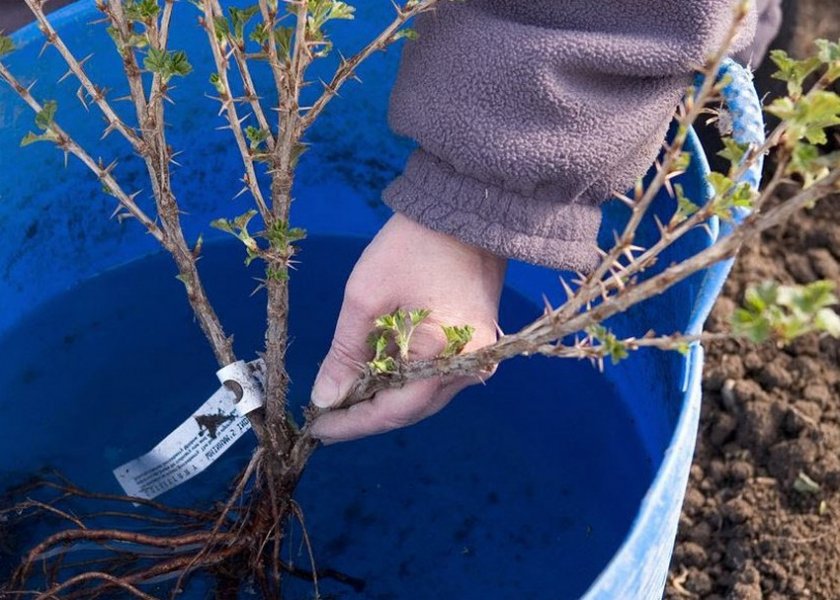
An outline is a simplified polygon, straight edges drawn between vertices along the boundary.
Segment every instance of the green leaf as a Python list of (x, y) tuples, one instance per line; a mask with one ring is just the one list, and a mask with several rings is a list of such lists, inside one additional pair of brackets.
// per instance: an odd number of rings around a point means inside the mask
[(837, 304), (839, 299), (835, 293), (836, 286), (833, 281), (827, 280), (820, 280), (808, 284), (804, 286), (783, 288), (792, 291), (780, 303), (784, 301), (786, 306), (794, 307), (806, 313), (814, 313), (819, 310)]
[(258, 23), (249, 35), (249, 39), (261, 45), (266, 44), (269, 38), (269, 27), (267, 23)]
[(817, 39), (814, 43), (818, 50), (817, 58), (824, 63), (828, 64), (833, 62), (840, 61), (840, 41), (836, 42), (831, 42), (824, 39)]
[(242, 9), (231, 7), (228, 8), (232, 25), (233, 36), (236, 41), (241, 44), (244, 39), (244, 29), (247, 24), (259, 11), (259, 5), (252, 5)]
[(840, 42), (831, 42), (821, 39), (815, 41), (818, 51), (817, 57), (827, 66), (824, 76), (831, 84), (840, 78)]
[(42, 108), (36, 115), (35, 119), (35, 123), (38, 128), (45, 131), (49, 129), (53, 123), (57, 108), (57, 102), (53, 100), (48, 100), (43, 103)]
[(211, 221), (210, 225), (211, 227), (231, 234), (236, 235), (236, 233), (229, 220), (221, 218)]
[(719, 156), (727, 160), (731, 163), (732, 168), (739, 166), (743, 160), (750, 146), (749, 144), (736, 142), (732, 137), (727, 136), (722, 138), (724, 149), (718, 152), (718, 157)]
[(217, 73), (212, 73), (209, 78), (210, 83), (214, 86), (215, 90), (222, 96), (227, 96), (227, 91), (225, 87), (219, 74)]
[(227, 19), (223, 16), (218, 15), (214, 17), (214, 31), (217, 41), (220, 43), (225, 43), (230, 32), (230, 27)]
[(280, 220), (275, 220), (269, 227), (264, 235), (273, 249), (283, 254), (290, 251), (290, 246), (296, 242), (305, 239), (306, 235), (306, 230), (301, 228), (290, 227), (287, 222)]
[(733, 332), (760, 344), (774, 336), (785, 343), (811, 332), (825, 333), (840, 338), (840, 316), (829, 307), (838, 303), (834, 283), (829, 281), (819, 281), (804, 285), (780, 285), (769, 281), (757, 286), (750, 286), (745, 295), (745, 305), (735, 311), (732, 317)]
[(790, 161), (786, 172), (789, 174), (797, 174), (801, 176), (803, 180), (803, 188), (807, 189), (813, 185), (816, 181), (828, 174), (828, 169), (819, 163), (820, 155), (819, 148), (811, 144), (804, 142), (798, 142), (793, 148)]
[(826, 129), (840, 124), (840, 96), (833, 92), (825, 90), (817, 90), (795, 100), (789, 97), (777, 99), (767, 107), (766, 111), (784, 121), (787, 127), (787, 145), (791, 148), (800, 140), (804, 138), (811, 144), (825, 144), (827, 140)]
[(288, 59), (291, 54), (291, 47), (294, 30), (292, 27), (278, 27), (274, 33), (275, 41), (278, 47), (278, 55), (280, 59)]
[(836, 338), (840, 338), (840, 316), (833, 310), (828, 307), (818, 310), (814, 318), (814, 323), (818, 331), (825, 333)]
[(461, 354), (466, 346), (472, 339), (476, 329), (472, 325), (456, 326), (442, 326), (442, 327), (446, 340), (446, 344), (444, 349), (440, 356), (442, 358), (449, 358)]
[(371, 335), (369, 342), (374, 352), (374, 358), (368, 364), (371, 371), (375, 374), (392, 374), (398, 372), (398, 365), (394, 358), (389, 356), (387, 352), (389, 343), (388, 333), (380, 330)]
[(675, 224), (680, 223), (686, 219), (697, 213), (700, 207), (685, 196), (683, 185), (679, 184), (675, 184), (674, 187), (675, 195), (678, 203), (677, 210), (672, 220)]
[(144, 0), (136, 1), (131, 0), (123, 2), (123, 9), (126, 16), (129, 20), (142, 22), (145, 23), (149, 22), (158, 15), (160, 8), (156, 0)]
[(288, 273), (288, 269), (284, 267), (280, 267), (268, 266), (266, 269), (266, 276), (268, 280), (279, 281), (286, 281), (289, 277)]
[(707, 177), (707, 179), (717, 196), (722, 196), (728, 193), (734, 185), (734, 182), (727, 176), (718, 172), (711, 172)]
[(308, 26), (311, 32), (315, 34), (319, 33), (321, 28), (329, 21), (334, 20), (349, 20), (354, 18), (355, 8), (352, 6), (340, 0), (310, 0), (308, 7), (309, 13)]
[(400, 308), (391, 313), (380, 316), (374, 320), (375, 334), (394, 342), (398, 352), (400, 360), (404, 362), (408, 360), (411, 339), (416, 329), (429, 315), (430, 311), (426, 309), (420, 309), (408, 311)]
[(144, 60), (144, 67), (148, 70), (159, 75), (165, 83), (175, 76), (185, 76), (192, 71), (192, 67), (188, 61), (185, 51), (167, 51), (150, 48)]
[(40, 134), (29, 132), (21, 139), (20, 146), (23, 147), (39, 142), (56, 142), (58, 139), (58, 135), (52, 128), (57, 110), (57, 102), (53, 100), (49, 100), (44, 102), (40, 111), (35, 115), (35, 125), (44, 132)]
[(4, 56), (11, 53), (16, 49), (14, 43), (11, 38), (0, 33), (0, 57)]
[(616, 335), (602, 325), (593, 325), (586, 330), (589, 336), (600, 343), (601, 349), (605, 355), (610, 357), (613, 365), (617, 364), (629, 356), (629, 352), (625, 343), (618, 339)]
[(770, 52), (770, 57), (779, 70), (772, 74), (773, 78), (784, 81), (788, 84), (788, 93), (794, 97), (799, 97), (802, 93), (803, 85), (806, 78), (820, 67), (822, 63), (818, 57), (810, 57), (803, 60), (797, 60), (790, 57), (786, 51), (777, 49)]
[(409, 310), (409, 317), (411, 324), (415, 327), (419, 326), (420, 324), (428, 318), (431, 313), (431, 311), (427, 309)]
[(745, 337), (752, 342), (759, 344), (768, 340), (772, 332), (772, 329), (768, 319), (744, 308), (739, 308), (733, 313), (732, 320), (733, 333)]
[(261, 144), (267, 140), (269, 136), (269, 131), (248, 125), (244, 130), (247, 139), (248, 139), (251, 150), (257, 150)]
[(418, 40), (419, 36), (418, 32), (414, 29), (410, 28), (404, 28), (397, 32), (392, 38), (392, 42), (396, 42), (402, 39), (405, 39), (413, 41)]
[(256, 210), (250, 210), (232, 220), (226, 219), (217, 219), (211, 222), (210, 226), (214, 228), (225, 232), (232, 235), (241, 241), (246, 249), (246, 265), (250, 265), (253, 260), (261, 257), (261, 252), (258, 243), (250, 233), (248, 229), (251, 220), (258, 214)]
[(245, 213), (235, 218), (233, 222), (235, 227), (240, 230), (247, 230), (250, 221), (259, 213), (255, 210), (251, 209)]
[(39, 142), (53, 142), (57, 141), (57, 136), (51, 131), (41, 134), (36, 134), (32, 132), (28, 132), (20, 142), (20, 146), (23, 147)]
[(714, 192), (714, 197), (711, 204), (712, 211), (715, 215), (724, 220), (729, 220), (733, 217), (731, 212), (733, 208), (742, 208), (751, 209), (757, 194), (755, 190), (746, 182), (737, 183), (727, 176), (717, 172), (712, 172), (706, 177)]
[(384, 375), (397, 373), (399, 369), (397, 363), (393, 357), (383, 357), (385, 358), (371, 360), (368, 364), (369, 367), (374, 374)]

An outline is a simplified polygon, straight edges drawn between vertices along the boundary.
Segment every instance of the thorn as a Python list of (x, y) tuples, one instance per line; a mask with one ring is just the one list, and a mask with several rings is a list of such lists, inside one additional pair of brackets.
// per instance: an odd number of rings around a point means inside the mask
[(568, 284), (562, 276), (560, 276), (559, 279), (561, 286), (562, 286), (568, 300), (574, 296), (574, 292), (570, 285)]
[(602, 299), (602, 300), (607, 301), (609, 298), (609, 293), (607, 288), (603, 280), (598, 282), (598, 284), (600, 291), (600, 295)]
[(61, 83), (73, 74), (72, 70), (68, 68), (68, 69), (56, 82)]
[(623, 273), (627, 273), (627, 269), (624, 265), (623, 266), (619, 260), (615, 260), (612, 265), (612, 268), (616, 269), (619, 272)]
[(624, 290), (625, 285), (618, 273), (614, 270), (610, 269), (610, 273), (615, 283), (619, 290)]
[(105, 139), (111, 132), (115, 130), (115, 124), (113, 123), (109, 123), (109, 124), (105, 129), (100, 139)]
[(543, 293), (542, 297), (544, 304), (544, 314), (548, 315), (555, 311), (551, 304), (547, 295)]
[(671, 198), (675, 198), (675, 191), (669, 176), (666, 176), (663, 185), (666, 190), (668, 194)]
[(614, 196), (623, 203), (627, 206), (632, 209), (635, 207), (635, 202), (624, 194), (615, 193)]
[(661, 221), (657, 215), (654, 215), (654, 219), (659, 230), (661, 236), (665, 236), (667, 232), (667, 228), (666, 227)]
[(252, 297), (258, 293), (261, 290), (266, 288), (266, 280), (258, 278), (253, 278), (260, 284), (251, 292), (250, 297)]
[(495, 328), (498, 335), (501, 338), (506, 336), (505, 332), (502, 330), (498, 322), (494, 322)]
[(89, 106), (85, 99), (84, 88), (80, 85), (76, 92), (76, 96), (87, 112), (89, 110)]

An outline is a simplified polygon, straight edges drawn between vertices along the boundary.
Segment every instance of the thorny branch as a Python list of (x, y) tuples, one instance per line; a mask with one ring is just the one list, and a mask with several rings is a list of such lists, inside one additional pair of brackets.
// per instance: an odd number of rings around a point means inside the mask
[[(287, 234), (296, 163), (305, 146), (305, 133), (365, 59), (397, 40), (410, 18), (434, 8), (440, 0), (406, 0), (391, 23), (357, 54), (342, 62), (311, 108), (301, 107), (301, 92), (308, 83), (306, 71), (326, 44), (310, 19), (322, 0), (289, 0), (281, 17), (275, 0), (259, 0), (257, 7), (264, 28), (260, 54), (248, 54), (245, 39), (237, 39), (228, 31), (220, 38), (215, 23), (226, 18), (219, 0), (199, 0), (214, 64), (218, 99), (245, 167), (244, 182), (264, 223), (266, 240), (273, 234), (284, 241), (253, 252), (266, 262), (267, 315), (265, 424), (258, 412), (250, 416), (262, 445), (242, 472), (225, 504), (207, 512), (168, 508), (149, 501), (137, 502), (168, 513), (177, 523), (149, 518), (149, 534), (98, 528), (54, 504), (29, 499), (25, 509), (47, 512), (77, 527), (48, 537), (27, 554), (17, 574), (23, 584), (35, 561), (57, 556), (50, 567), (44, 599), (77, 587), (70, 597), (95, 596), (120, 588), (128, 594), (147, 598), (135, 585), (163, 576), (178, 577), (174, 595), (192, 571), (226, 564), (251, 569), (265, 596), (279, 595), (281, 571), (310, 579), (317, 587), (317, 578), (330, 577), (358, 586), (358, 580), (330, 571), (316, 569), (302, 512), (291, 496), (316, 443), (310, 433), (311, 420), (319, 413), (312, 408), (301, 431), (287, 413), (288, 268), (296, 251)], [(764, 212), (758, 211), (783, 180), (795, 157), (784, 120), (761, 148), (746, 148), (744, 160), (732, 167), (729, 177), (736, 182), (757, 159), (772, 148), (780, 147), (777, 170), (762, 193), (753, 199), (754, 213), (724, 238), (696, 255), (639, 282), (638, 276), (652, 266), (664, 250), (720, 212), (719, 197), (712, 198), (687, 216), (659, 226), (660, 238), (647, 249), (635, 245), (637, 230), (661, 188), (672, 191), (671, 180), (681, 173), (687, 131), (721, 90), (715, 79), (728, 48), (746, 17), (746, 2), (741, 2), (726, 40), (702, 70), (706, 80), (695, 96), (689, 95), (677, 115), (677, 134), (665, 151), (651, 184), (637, 184), (633, 198), (620, 197), (633, 210), (622, 233), (591, 276), (578, 278), (576, 291), (566, 285), (567, 301), (521, 330), (477, 351), (445, 358), (401, 363), (398, 372), (383, 375), (366, 370), (344, 402), (345, 407), (373, 396), (376, 392), (424, 378), (483, 374), (504, 360), (519, 355), (537, 354), (602, 361), (612, 355), (611, 342), (631, 351), (642, 348), (677, 350), (733, 334), (661, 335), (654, 333), (607, 342), (592, 331), (608, 318), (662, 292), (696, 272), (734, 255), (741, 245), (825, 195), (840, 189), (840, 165), (836, 164), (814, 184), (782, 204)], [(97, 0), (97, 8), (107, 16), (121, 57), (138, 123), (134, 129), (114, 114), (103, 90), (94, 84), (43, 15), (42, 0), (27, 0), (49, 43), (56, 47), (84, 92), (106, 116), (107, 132), (117, 129), (144, 161), (151, 179), (157, 215), (147, 216), (112, 176), (113, 164), (106, 167), (91, 158), (53, 119), (47, 129), (60, 149), (79, 158), (118, 200), (174, 258), (192, 307), (221, 367), (235, 361), (233, 349), (204, 291), (197, 268), (198, 250), (188, 246), (179, 223), (181, 210), (171, 188), (172, 151), (165, 140), (164, 103), (169, 89), (166, 76), (154, 71), (147, 96), (138, 60), (137, 31), (121, 0)], [(117, 576), (96, 569), (54, 584), (62, 567), (63, 548), (78, 541), (98, 542), (121, 558), (128, 553), (108, 546), (119, 541), (166, 550), (165, 558), (145, 568), (137, 564)], [(279, 559), (285, 521), (300, 521), (312, 567), (311, 573), (284, 563)], [(272, 131), (248, 64), (253, 60), (267, 60), (278, 97), (276, 131)], [(163, 10), (142, 23), (149, 48), (166, 53), (174, 0), (163, 0)], [(45, 109), (0, 61), (0, 75), (38, 115)], [(86, 493), (67, 484), (55, 486), (63, 498), (82, 497), (129, 502), (133, 499)], [(271, 198), (264, 198), (255, 164), (257, 157), (268, 165)], [(267, 149), (261, 150), (242, 126), (253, 115)], [(231, 57), (235, 63), (245, 94), (235, 98), (229, 76)], [(282, 29), (288, 46), (281, 57), (276, 26), (288, 17), (294, 26)], [(255, 483), (246, 507), (235, 508), (251, 480)], [(571, 346), (560, 341), (582, 331), (588, 335)], [(252, 113), (241, 116), (236, 104), (248, 105)], [(824, 77), (814, 89), (826, 87)]]
[[(53, 121), (51, 126), (57, 138), (56, 143), (62, 150), (75, 156), (90, 170), (117, 199), (120, 204), (132, 217), (136, 218), (157, 241), (163, 244), (165, 234), (158, 226), (134, 201), (137, 194), (127, 194), (120, 186), (114, 178), (111, 171), (115, 165), (103, 166), (92, 158), (85, 150), (74, 141), (66, 131)], [(41, 113), (45, 107), (33, 97), (29, 89), (21, 84), (0, 61), (0, 78), (6, 82), (36, 114)]]
[(520, 355), (541, 353), (543, 348), (559, 339), (586, 329), (626, 310), (630, 307), (663, 292), (692, 274), (707, 268), (722, 260), (733, 257), (744, 242), (754, 240), (763, 232), (788, 220), (792, 215), (829, 194), (840, 191), (840, 168), (835, 168), (831, 173), (809, 189), (801, 191), (780, 205), (762, 214), (752, 214), (729, 235), (688, 259), (667, 268), (660, 273), (640, 283), (626, 285), (606, 301), (568, 319), (560, 319), (564, 307), (553, 310), (518, 333), (504, 336), (494, 344), (472, 352), (445, 359), (434, 359), (409, 363), (400, 374), (388, 379), (367, 374), (358, 381), (342, 406), (348, 406), (371, 397), (379, 390), (402, 386), (412, 381), (433, 377), (476, 374), (488, 370), (502, 361)]
[[(249, 148), (243, 132), (242, 121), (239, 117), (232, 91), (228, 78), (228, 60), (221, 46), (218, 42), (214, 28), (214, 17), (221, 14), (221, 9), (216, 2), (209, 0), (201, 0), (204, 17), (203, 25), (206, 31), (216, 67), (216, 71), (219, 79), (219, 100), (226, 115), (228, 123), (236, 141), (238, 149), (243, 161), (246, 172), (242, 180), (254, 199), (264, 221), (269, 222), (271, 215), (260, 188), (254, 165), (254, 158)], [(245, 93), (247, 98), (254, 98), (253, 102), (259, 107), (259, 102), (254, 95), (253, 82), (245, 84)], [(251, 79), (246, 67), (242, 74), (243, 78)], [(230, 46), (235, 49), (235, 42)], [(262, 114), (261, 109), (258, 114)]]
[(113, 129), (117, 130), (132, 146), (138, 154), (143, 155), (147, 152), (145, 143), (132, 128), (128, 127), (114, 111), (105, 97), (105, 90), (91, 81), (81, 64), (70, 51), (45, 16), (43, 9), (43, 0), (25, 0), (28, 7), (37, 20), (40, 29), (49, 44), (53, 45), (67, 64), (70, 71), (80, 82), (85, 93), (102, 112), (107, 120), (106, 134)]
[(385, 30), (356, 54), (348, 59), (344, 59), (330, 82), (324, 85), (324, 91), (321, 96), (306, 113), (302, 121), (302, 128), (306, 129), (311, 126), (327, 105), (338, 93), (341, 87), (348, 81), (356, 76), (356, 70), (361, 63), (375, 53), (388, 47), (409, 20), (419, 14), (433, 10), (440, 0), (422, 0), (413, 2), (408, 2), (402, 7), (397, 6), (397, 17), (387, 26)]

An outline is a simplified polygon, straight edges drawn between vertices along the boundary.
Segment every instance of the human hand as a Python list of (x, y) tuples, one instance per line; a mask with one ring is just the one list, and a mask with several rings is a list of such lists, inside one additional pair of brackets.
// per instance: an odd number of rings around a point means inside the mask
[[(397, 309), (428, 309), (432, 312), (411, 337), (410, 360), (436, 357), (443, 351), (446, 341), (440, 325), (471, 325), (476, 329), (465, 352), (496, 342), (498, 309), (507, 260), (426, 228), (398, 213), (389, 220), (362, 254), (348, 281), (331, 348), (321, 366), (312, 391), (312, 402), (321, 409), (336, 406), (345, 398), (354, 382), (362, 373), (363, 365), (373, 357), (367, 339), (374, 327), (374, 320)], [(313, 422), (312, 434), (326, 443), (351, 440), (411, 425), (439, 411), (463, 388), (487, 379), (491, 373), (479, 375), (429, 379), (413, 382), (400, 389), (383, 390), (373, 398), (348, 408), (324, 413)]]

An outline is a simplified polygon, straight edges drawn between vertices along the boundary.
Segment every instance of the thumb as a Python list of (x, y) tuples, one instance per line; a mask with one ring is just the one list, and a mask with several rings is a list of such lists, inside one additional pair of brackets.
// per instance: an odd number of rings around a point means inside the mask
[(339, 316), (331, 346), (320, 368), (311, 392), (311, 400), (314, 405), (323, 409), (335, 406), (346, 396), (355, 380), (361, 375), (366, 362), (371, 359), (373, 354), (367, 342), (375, 317), (370, 310), (361, 303), (345, 297)]

